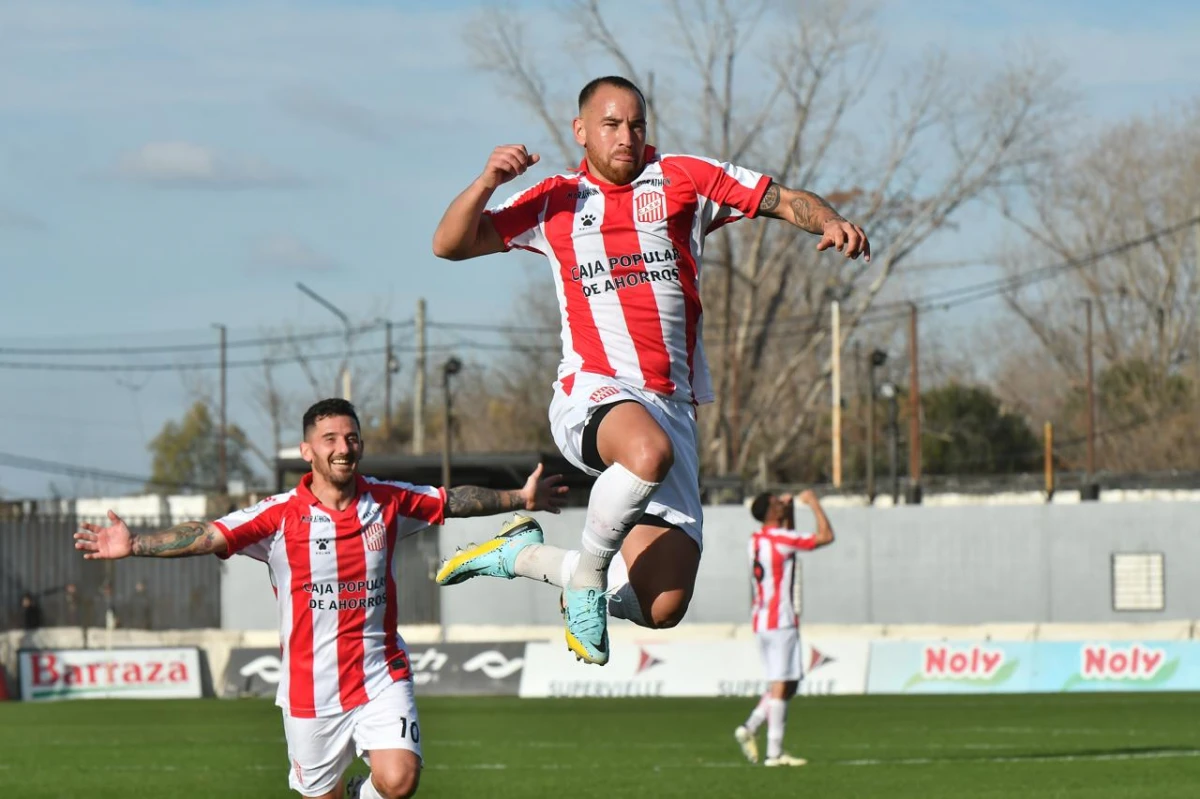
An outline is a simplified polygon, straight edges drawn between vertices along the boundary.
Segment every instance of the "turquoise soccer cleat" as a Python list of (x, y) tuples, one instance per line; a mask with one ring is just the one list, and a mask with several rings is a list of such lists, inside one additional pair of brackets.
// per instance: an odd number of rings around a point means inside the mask
[(479, 545), (469, 545), (467, 549), (461, 550), (443, 564), (435, 578), (438, 585), (454, 585), (478, 576), (496, 577), (510, 579), (515, 577), (515, 561), (518, 553), (531, 544), (541, 544), (544, 540), (543, 532), (538, 522), (528, 516), (516, 515), (506, 523), (496, 537)]
[(578, 659), (591, 664), (604, 665), (609, 661), (609, 642), (607, 632), (607, 595), (603, 590), (596, 588), (573, 589), (568, 587), (563, 590), (563, 615), (566, 627), (566, 639), (568, 647)]

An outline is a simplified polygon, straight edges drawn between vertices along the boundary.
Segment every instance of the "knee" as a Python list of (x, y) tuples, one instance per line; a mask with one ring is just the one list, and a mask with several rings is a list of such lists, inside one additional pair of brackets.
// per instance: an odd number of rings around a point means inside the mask
[(689, 604), (687, 599), (682, 597), (666, 595), (659, 595), (652, 604), (648, 627), (655, 629), (668, 629), (676, 626), (684, 619)]
[(627, 469), (643, 480), (650, 482), (661, 483), (666, 477), (674, 462), (673, 448), (668, 437), (663, 434), (644, 438), (632, 445), (622, 463)]
[(374, 776), (372, 780), (378, 792), (386, 799), (406, 799), (415, 795), (418, 789), (420, 773), (419, 768), (406, 769)]

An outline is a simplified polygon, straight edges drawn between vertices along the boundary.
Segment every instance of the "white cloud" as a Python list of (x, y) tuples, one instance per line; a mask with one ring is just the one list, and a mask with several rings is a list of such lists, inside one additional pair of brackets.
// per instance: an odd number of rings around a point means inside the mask
[(35, 217), (17, 210), (0, 206), (0, 229), (10, 229), (30, 231), (39, 231), (44, 230), (46, 226), (43, 221)]
[(121, 157), (115, 169), (115, 176), (121, 179), (166, 188), (201, 188), (234, 190), (260, 188), (296, 188), (304, 183), (298, 176), (275, 167), (258, 158), (224, 154), (202, 145), (184, 141), (148, 142), (135, 151)]
[(334, 270), (340, 267), (335, 259), (315, 249), (295, 236), (284, 234), (271, 234), (263, 237), (254, 242), (251, 249), (251, 259), (258, 266), (295, 271), (321, 272)]
[(364, 106), (350, 102), (335, 94), (313, 86), (304, 86), (279, 93), (277, 99), (281, 108), (294, 117), (342, 134), (371, 143), (381, 144), (390, 142), (393, 137), (381, 117), (374, 111)]

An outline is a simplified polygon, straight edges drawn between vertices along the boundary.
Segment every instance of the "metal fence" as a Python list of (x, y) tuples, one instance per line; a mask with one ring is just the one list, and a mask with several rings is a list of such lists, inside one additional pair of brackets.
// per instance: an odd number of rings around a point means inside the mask
[[(31, 625), (46, 627), (56, 626), (105, 627), (107, 610), (112, 609), (118, 627), (149, 629), (190, 629), (220, 626), (220, 562), (214, 557), (170, 559), (132, 558), (114, 562), (86, 561), (73, 545), (72, 535), (79, 520), (74, 516), (34, 516), (0, 520), (0, 629), (18, 629)], [(134, 533), (165, 529), (171, 522), (157, 519), (125, 519)], [(27, 593), (33, 596), (38, 612), (26, 612), (22, 599)]]

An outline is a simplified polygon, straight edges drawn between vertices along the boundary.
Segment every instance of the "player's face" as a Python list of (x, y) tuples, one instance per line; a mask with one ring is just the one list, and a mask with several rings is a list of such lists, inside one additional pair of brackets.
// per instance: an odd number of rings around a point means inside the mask
[(576, 142), (584, 147), (591, 171), (604, 180), (619, 185), (631, 183), (641, 172), (645, 163), (646, 131), (646, 115), (640, 96), (635, 92), (607, 85), (597, 90), (574, 122)]
[(329, 416), (317, 420), (301, 444), (301, 456), (311, 464), (314, 472), (327, 482), (335, 486), (342, 487), (354, 480), (358, 463), (363, 450), (360, 432), (353, 419), (347, 416)]

